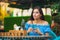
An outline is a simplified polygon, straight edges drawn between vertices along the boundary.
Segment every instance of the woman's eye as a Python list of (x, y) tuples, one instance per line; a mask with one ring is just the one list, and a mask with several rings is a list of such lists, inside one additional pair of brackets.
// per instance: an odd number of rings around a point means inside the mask
[(32, 12), (35, 13), (40, 13), (38, 12)]
[(38, 13), (37, 11), (36, 13)]

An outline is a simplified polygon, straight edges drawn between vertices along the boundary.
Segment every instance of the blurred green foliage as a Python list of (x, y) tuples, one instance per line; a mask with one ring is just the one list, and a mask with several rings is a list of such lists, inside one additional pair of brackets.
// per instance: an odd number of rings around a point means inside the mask
[(60, 24), (60, 14), (58, 14), (58, 15), (54, 17), (54, 22)]
[(56, 24), (54, 28), (53, 29), (54, 32), (58, 35), (60, 35), (60, 30), (59, 32), (60, 26), (60, 14), (58, 14), (58, 15), (54, 17), (54, 21)]
[(60, 6), (60, 4), (59, 3), (55, 3), (51, 6), (52, 12), (52, 13), (56, 13), (55, 12), (56, 9), (58, 13)]
[(24, 18), (25, 21), (27, 21), (29, 17), (27, 16), (25, 17), (5, 17), (4, 22), (4, 30), (6, 31), (13, 30), (13, 25), (16, 24), (19, 26), (21, 25), (22, 18)]

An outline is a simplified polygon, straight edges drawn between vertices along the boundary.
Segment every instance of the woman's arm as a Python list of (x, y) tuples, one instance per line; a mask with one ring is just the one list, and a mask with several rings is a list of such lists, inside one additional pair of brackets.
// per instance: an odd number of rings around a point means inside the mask
[(25, 28), (27, 31), (27, 33), (31, 32), (33, 29), (29, 26), (31, 26), (30, 23), (31, 25), (31, 21), (29, 21), (25, 24)]
[(31, 28), (30, 27), (27, 31), (28, 34), (30, 32), (34, 29)]
[(44, 30), (45, 36), (49, 36), (49, 33), (51, 30), (49, 23), (46, 21), (44, 22), (45, 24)]

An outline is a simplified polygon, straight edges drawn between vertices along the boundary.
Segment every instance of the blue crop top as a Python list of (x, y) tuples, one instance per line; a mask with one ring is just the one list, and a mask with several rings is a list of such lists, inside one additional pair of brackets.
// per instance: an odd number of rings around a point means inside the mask
[[(48, 24), (43, 24), (45, 25), (41, 24), (31, 24), (27, 23), (25, 24), (25, 28), (27, 31), (30, 27), (34, 29), (34, 30), (37, 29), (38, 29), (44, 34), (48, 32), (48, 34), (50, 30), (51, 32), (50, 25)], [(33, 31), (31, 32), (29, 32), (29, 36), (41, 36), (39, 34)]]

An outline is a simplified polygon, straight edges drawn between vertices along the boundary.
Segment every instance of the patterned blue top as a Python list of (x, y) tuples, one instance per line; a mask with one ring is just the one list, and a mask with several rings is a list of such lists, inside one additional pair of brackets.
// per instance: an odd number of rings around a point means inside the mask
[[(50, 25), (48, 24), (31, 24), (27, 23), (25, 24), (25, 28), (27, 31), (30, 27), (34, 29), (34, 30), (37, 29), (38, 29), (44, 34), (48, 32), (48, 34), (50, 30), (51, 32)], [(33, 31), (31, 32), (29, 32), (29, 36), (41, 36), (39, 34)]]

